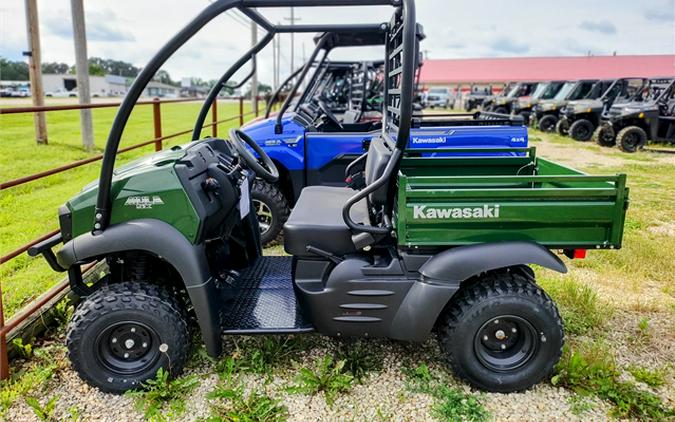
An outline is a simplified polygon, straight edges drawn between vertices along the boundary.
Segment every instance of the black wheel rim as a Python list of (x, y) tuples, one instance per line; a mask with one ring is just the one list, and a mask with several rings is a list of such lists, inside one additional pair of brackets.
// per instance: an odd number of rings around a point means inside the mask
[(581, 125), (576, 127), (575, 134), (574, 138), (584, 140), (590, 137), (591, 133), (590, 129), (585, 125)]
[(255, 208), (257, 217), (259, 224), (261, 234), (265, 234), (269, 231), (272, 226), (274, 222), (274, 218), (271, 209), (267, 204), (262, 201), (254, 199), (252, 201)]
[(503, 315), (491, 319), (483, 324), (474, 338), (474, 351), (479, 361), (488, 369), (499, 372), (507, 372), (515, 370), (530, 361), (538, 349), (540, 340), (535, 329), (530, 322), (520, 317), (511, 315)]
[(541, 129), (546, 132), (550, 132), (554, 126), (555, 124), (553, 120), (551, 119), (544, 119), (541, 124), (542, 128)]
[(629, 133), (624, 136), (623, 142), (627, 149), (636, 149), (638, 145), (640, 142), (640, 137), (635, 133)]
[(159, 335), (153, 328), (143, 323), (132, 321), (123, 321), (111, 325), (101, 332), (96, 340), (95, 348), (99, 362), (108, 369), (118, 374), (129, 375), (141, 372), (155, 365), (161, 356)]

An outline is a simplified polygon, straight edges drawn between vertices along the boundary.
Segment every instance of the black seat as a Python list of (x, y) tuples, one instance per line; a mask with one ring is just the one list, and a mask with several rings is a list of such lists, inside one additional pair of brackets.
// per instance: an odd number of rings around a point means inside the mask
[[(284, 226), (284, 247), (286, 252), (295, 256), (314, 256), (306, 251), (307, 246), (312, 246), (339, 256), (357, 252), (351, 238), (352, 234), (342, 218), (342, 208), (349, 198), (357, 193), (348, 187), (311, 186), (303, 189), (299, 198), (289, 218)], [(351, 208), (351, 216), (354, 221), (368, 224), (368, 213), (366, 201), (362, 200)]]
[[(307, 246), (312, 246), (338, 256), (356, 252), (356, 248), (352, 240), (353, 234), (344, 221), (342, 214), (343, 205), (357, 192), (348, 187), (311, 186), (304, 188), (284, 227), (284, 246), (286, 252), (295, 256), (316, 256), (306, 250)], [(372, 140), (366, 161), (364, 171), (366, 185), (373, 183), (383, 172), (391, 156), (391, 151), (382, 137), (377, 137)], [(368, 202), (376, 209), (380, 208), (387, 200), (387, 186), (384, 185), (370, 194), (367, 202), (365, 198), (354, 205), (351, 209), (350, 216), (354, 222), (370, 225)]]

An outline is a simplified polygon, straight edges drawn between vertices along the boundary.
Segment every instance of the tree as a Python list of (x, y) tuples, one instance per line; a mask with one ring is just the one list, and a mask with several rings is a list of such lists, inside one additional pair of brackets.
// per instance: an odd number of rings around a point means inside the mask
[(157, 71), (152, 80), (162, 83), (175, 86), (179, 86), (179, 84), (171, 79), (171, 77), (169, 73), (165, 70), (161, 70)]
[(42, 73), (49, 74), (65, 74), (69, 73), (71, 66), (65, 63), (53, 62), (46, 62), (41, 65)]
[(4, 58), (0, 56), (0, 80), (10, 80), (25, 81), (29, 80), (29, 74), (28, 67), (27, 63), (20, 61), (11, 61)]
[(104, 74), (109, 74), (132, 78), (136, 77), (141, 70), (133, 65), (133, 64), (121, 61), (96, 57), (91, 57), (89, 60), (89, 64), (98, 66), (102, 69)]
[[(272, 87), (263, 83), (258, 83), (258, 95), (264, 97), (270, 95), (272, 92)], [(246, 98), (251, 96), (251, 89), (250, 84), (245, 94)]]
[(105, 72), (103, 68), (103, 67), (100, 66), (100, 64), (90, 62), (88, 66), (89, 75), (92, 76), (105, 76)]

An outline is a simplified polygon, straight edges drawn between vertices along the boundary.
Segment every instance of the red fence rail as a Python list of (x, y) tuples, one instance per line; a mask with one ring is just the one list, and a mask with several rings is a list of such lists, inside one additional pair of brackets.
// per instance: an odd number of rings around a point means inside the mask
[[(30, 303), (9, 321), (5, 323), (2, 295), (2, 286), (0, 281), (0, 379), (5, 379), (9, 377), (8, 351), (7, 339), (14, 329), (65, 290), (68, 286), (67, 282), (60, 283), (52, 288), (38, 299)], [(161, 104), (189, 102), (198, 101), (194, 99), (183, 99), (161, 100), (157, 98), (147, 101), (138, 101), (136, 105), (153, 105), (153, 118), (154, 138), (120, 149), (119, 154), (149, 145), (154, 143), (155, 151), (161, 151), (164, 145), (162, 141), (191, 133), (192, 129), (177, 132), (166, 135), (162, 135), (161, 114)], [(4, 190), (76, 168), (101, 160), (104, 156), (100, 154), (81, 160), (76, 161), (64, 165), (0, 183), (0, 190)], [(118, 107), (120, 103), (107, 102), (82, 105), (77, 104), (52, 106), (0, 108), (0, 115), (26, 113)], [(244, 97), (235, 97), (239, 104), (239, 114), (228, 118), (218, 120), (217, 109), (217, 101), (213, 103), (211, 110), (211, 123), (205, 124), (203, 128), (211, 127), (211, 133), (213, 137), (217, 136), (219, 124), (233, 121), (238, 119), (239, 125), (243, 125), (245, 117), (259, 113), (252, 111), (244, 114)], [(25, 252), (32, 246), (58, 233), (57, 229), (8, 252), (0, 257), (0, 266)]]

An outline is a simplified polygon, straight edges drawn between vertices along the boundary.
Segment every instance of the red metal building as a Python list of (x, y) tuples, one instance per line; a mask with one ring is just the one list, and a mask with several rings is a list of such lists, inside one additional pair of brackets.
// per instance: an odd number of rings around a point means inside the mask
[(455, 87), (460, 84), (465, 92), (471, 85), (492, 86), (497, 89), (506, 82), (518, 81), (570, 80), (587, 78), (592, 79), (609, 79), (621, 77), (638, 77), (675, 76), (675, 55), (629, 55), (621, 56), (544, 57), (456, 59), (429, 59), (425, 61), (421, 71), (420, 82), (426, 86), (444, 86)]

